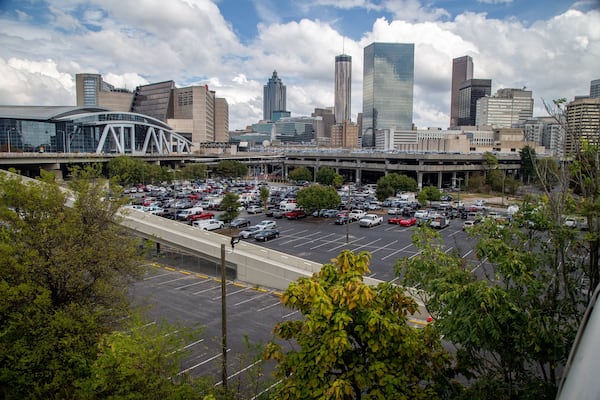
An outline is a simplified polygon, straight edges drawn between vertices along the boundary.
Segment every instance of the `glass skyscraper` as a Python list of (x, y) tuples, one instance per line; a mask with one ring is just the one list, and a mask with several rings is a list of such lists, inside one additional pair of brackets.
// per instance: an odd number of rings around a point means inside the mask
[(343, 54), (335, 57), (335, 100), (334, 108), (335, 122), (339, 124), (345, 121), (350, 121), (351, 117), (351, 79), (352, 57), (348, 55)]
[(286, 111), (286, 87), (277, 75), (277, 71), (274, 71), (272, 76), (268, 81), (267, 85), (264, 86), (263, 111), (263, 120), (273, 120), (273, 112), (280, 111)]
[(396, 43), (373, 43), (364, 48), (362, 139), (362, 147), (375, 147), (377, 131), (412, 130), (413, 104), (414, 62), (414, 44)]

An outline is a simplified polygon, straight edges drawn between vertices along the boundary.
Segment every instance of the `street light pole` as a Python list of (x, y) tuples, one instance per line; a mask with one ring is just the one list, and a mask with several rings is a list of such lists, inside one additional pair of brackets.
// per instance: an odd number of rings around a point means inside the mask
[(346, 244), (350, 243), (349, 242), (349, 224), (350, 222), (349, 217), (350, 197), (350, 185), (348, 185), (347, 188), (348, 188), (347, 192), (346, 207), (346, 222), (345, 220), (346, 226)]

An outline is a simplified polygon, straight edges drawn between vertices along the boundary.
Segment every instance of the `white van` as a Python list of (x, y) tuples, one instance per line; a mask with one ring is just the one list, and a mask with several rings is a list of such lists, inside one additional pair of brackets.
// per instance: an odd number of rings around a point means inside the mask
[(224, 223), (225, 222), (214, 219), (208, 219), (210, 220), (205, 220), (193, 221), (192, 226), (200, 229), (210, 231), (223, 228), (224, 227)]
[(297, 207), (297, 204), (295, 203), (287, 202), (285, 202), (280, 203), (280, 210), (286, 212), (290, 211), (294, 211)]
[(183, 220), (183, 221), (187, 220), (189, 216), (200, 214), (204, 211), (202, 207), (192, 207), (190, 208), (181, 210), (176, 213), (176, 215), (175, 219), (178, 220)]

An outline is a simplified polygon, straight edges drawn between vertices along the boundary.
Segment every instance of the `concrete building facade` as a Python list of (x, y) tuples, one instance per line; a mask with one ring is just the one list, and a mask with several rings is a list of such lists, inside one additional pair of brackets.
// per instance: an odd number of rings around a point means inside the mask
[(565, 155), (568, 156), (579, 150), (584, 142), (598, 146), (600, 145), (600, 97), (595, 98), (578, 98), (566, 105), (566, 122), (567, 130), (565, 140)]
[(465, 81), (460, 85), (459, 92), (459, 102), (458, 125), (461, 126), (476, 126), (476, 118), (477, 100), (483, 97), (491, 95), (491, 79), (470, 79)]
[(477, 99), (476, 104), (476, 111), (475, 126), (490, 126), (493, 128), (510, 128), (518, 124), (521, 124), (533, 117), (533, 109), (534, 101), (532, 97), (532, 91), (521, 89), (499, 89), (494, 96), (487, 96)]

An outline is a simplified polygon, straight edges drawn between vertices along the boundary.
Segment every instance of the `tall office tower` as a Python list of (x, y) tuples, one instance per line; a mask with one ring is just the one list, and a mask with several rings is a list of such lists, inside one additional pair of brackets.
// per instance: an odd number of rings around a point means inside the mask
[(413, 104), (414, 58), (414, 44), (394, 43), (373, 43), (364, 48), (363, 106), (362, 135), (362, 147), (375, 147), (377, 131), (412, 130)]
[(565, 155), (571, 155), (580, 149), (583, 141), (596, 146), (600, 145), (600, 97), (592, 98), (588, 97), (576, 99), (566, 105), (566, 114), (567, 130), (565, 140)]
[(476, 108), (478, 99), (491, 94), (491, 79), (470, 79), (465, 81), (460, 85), (459, 94), (459, 103), (458, 126), (475, 126), (476, 120)]
[(175, 86), (174, 81), (166, 81), (162, 82), (138, 86), (135, 90), (133, 99), (130, 111), (146, 115), (165, 122), (173, 112), (173, 106), (172, 97)]
[(274, 110), (275, 111), (286, 111), (286, 86), (282, 84), (281, 80), (277, 75), (277, 71), (274, 71), (272, 76), (268, 81), (267, 85), (264, 86), (263, 111), (263, 120), (272, 120)]
[(124, 89), (119, 89), (108, 83), (103, 80), (100, 74), (81, 73), (83, 74), (76, 74), (76, 102), (77, 106), (95, 106), (104, 107), (114, 111), (129, 111), (131, 106), (133, 95), (131, 91)]
[(592, 98), (596, 98), (600, 97), (600, 79), (595, 79), (597, 80), (592, 80), (590, 84), (590, 97)]
[(321, 117), (323, 121), (323, 128), (321, 134), (317, 139), (329, 138), (331, 134), (331, 129), (335, 122), (334, 119), (334, 114), (332, 108), (315, 108), (312, 114), (311, 112), (311, 117)]
[(335, 123), (341, 123), (351, 120), (351, 79), (352, 57), (348, 55), (343, 54), (335, 57), (335, 96), (334, 103)]
[(229, 142), (229, 114), (228, 103), (226, 99), (222, 98), (215, 98), (215, 142)]
[(476, 103), (476, 126), (490, 126), (494, 128), (510, 128), (519, 123), (521, 124), (533, 116), (533, 109), (534, 101), (532, 97), (532, 91), (521, 89), (512, 89), (501, 89), (493, 96), (487, 96), (479, 98)]
[(459, 104), (459, 96), (460, 88), (462, 83), (473, 78), (473, 59), (469, 56), (464, 56), (453, 59), (452, 71), (451, 94), (450, 124), (451, 128), (458, 126)]

